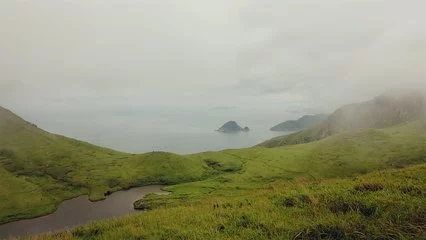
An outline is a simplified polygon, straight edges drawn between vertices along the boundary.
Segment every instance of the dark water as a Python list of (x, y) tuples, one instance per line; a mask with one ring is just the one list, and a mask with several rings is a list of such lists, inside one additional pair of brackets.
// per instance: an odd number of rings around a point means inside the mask
[(39, 234), (54, 231), (56, 231), (90, 222), (90, 221), (114, 217), (121, 216), (138, 212), (139, 211), (133, 209), (133, 202), (139, 199), (143, 196), (150, 193), (163, 194), (167, 194), (167, 192), (160, 190), (162, 186), (156, 185), (148, 186), (129, 189), (131, 190), (121, 191), (111, 194), (106, 200), (97, 202), (91, 202), (88, 200), (88, 196), (82, 196), (69, 200), (65, 201), (59, 205), (57, 211), (49, 215), (32, 219), (17, 221), (5, 224), (0, 226), (0, 239), (2, 239), (13, 236), (19, 236)]

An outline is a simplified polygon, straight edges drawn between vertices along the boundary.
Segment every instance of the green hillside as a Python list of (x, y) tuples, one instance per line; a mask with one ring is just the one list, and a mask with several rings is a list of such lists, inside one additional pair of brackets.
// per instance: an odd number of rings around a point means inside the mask
[(205, 197), (196, 202), (185, 203), (175, 206), (163, 206), (144, 213), (112, 220), (99, 221), (68, 231), (31, 238), (35, 240), (66, 239), (225, 239), (408, 239), (416, 240), (425, 239), (426, 225), (426, 163), (401, 169), (394, 169), (376, 172), (351, 178), (319, 180), (300, 178), (272, 183), (266, 183), (261, 187), (238, 194), (217, 195)]
[(57, 204), (66, 199), (88, 193), (91, 200), (99, 200), (104, 198), (104, 194), (108, 191), (114, 191), (125, 188), (156, 183), (161, 184), (171, 184), (199, 180), (221, 171), (212, 169), (200, 160), (174, 154), (159, 152), (155, 152), (138, 155), (123, 153), (95, 146), (84, 142), (48, 133), (25, 121), (6, 109), (0, 107), (0, 190), (3, 194), (0, 198), (0, 223), (44, 214), (54, 211)]
[(281, 123), (274, 126), (269, 130), (273, 131), (298, 131), (314, 126), (314, 125), (319, 124), (323, 122), (327, 119), (328, 116), (324, 114), (319, 114), (315, 115), (306, 115), (296, 120), (289, 120)]
[(197, 199), (199, 195), (202, 199), (207, 195), (226, 195), (255, 188), (262, 187), (266, 184), (281, 180), (303, 178), (313, 180), (353, 176), (359, 174), (387, 168), (401, 167), (413, 164), (426, 163), (426, 119), (396, 126), (392, 128), (377, 130), (372, 129), (336, 135), (317, 142), (276, 148), (254, 148), (222, 151), (197, 154), (186, 156), (192, 159), (204, 159), (204, 161), (220, 161), (235, 162), (239, 160), (242, 164), (241, 168), (233, 167), (236, 170), (200, 181), (170, 186), (166, 188), (175, 194), (169, 196), (162, 196), (152, 199), (151, 203), (161, 205), (163, 200), (169, 205), (179, 202)]
[(412, 92), (410, 93), (387, 93), (366, 102), (351, 104), (342, 107), (338, 109), (324, 122), (307, 129), (289, 135), (277, 137), (260, 144), (258, 146), (269, 147), (273, 147), (311, 142), (331, 136), (340, 133), (372, 128), (384, 128), (393, 126), (401, 123), (408, 122), (426, 115), (426, 94), (419, 92)]
[[(87, 193), (92, 200), (103, 199), (105, 193), (129, 187), (155, 183), (176, 184), (165, 188), (174, 193), (166, 196), (151, 195), (137, 204), (153, 211), (117, 220), (103, 221), (65, 233), (59, 238), (82, 239), (94, 238), (105, 239), (151, 239), (163, 238), (198, 239), (213, 238), (244, 239), (279, 238), (279, 236), (309, 238), (310, 234), (337, 234), (345, 237), (356, 233), (378, 235), (381, 228), (395, 229), (395, 233), (415, 240), (425, 226), (424, 219), (414, 214), (424, 211), (424, 181), (426, 157), (426, 118), (420, 118), (388, 128), (353, 131), (335, 135), (312, 143), (272, 148), (259, 147), (184, 155), (155, 152), (138, 155), (118, 152), (71, 139), (48, 133), (25, 121), (5, 109), (0, 110), (0, 138), (1, 160), (0, 189), (4, 194), (0, 198), (0, 218), (2, 222), (45, 214), (54, 210), (56, 205), (64, 199)], [(348, 191), (363, 182), (383, 185), (385, 190), (371, 193), (359, 194)], [(415, 196), (401, 192), (402, 186), (414, 189)], [(379, 172), (364, 176), (359, 175), (386, 169), (405, 168), (407, 169)], [(405, 220), (412, 228), (393, 228)], [(363, 214), (371, 207), (375, 210), (372, 216)], [(400, 218), (392, 219), (393, 214), (401, 211)], [(414, 164), (421, 164), (416, 167), (407, 167)]]

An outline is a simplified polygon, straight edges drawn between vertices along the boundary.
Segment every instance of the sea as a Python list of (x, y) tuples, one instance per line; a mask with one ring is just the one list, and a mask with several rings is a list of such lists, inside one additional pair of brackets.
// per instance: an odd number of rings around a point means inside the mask
[[(273, 132), (268, 130), (274, 125), (287, 119), (284, 115), (275, 112), (237, 111), (230, 109), (221, 111), (217, 110), (152, 110), (141, 109), (131, 110), (69, 110), (65, 109), (51, 110), (25, 111), (18, 114), (39, 127), (50, 132), (62, 135), (120, 151), (132, 153), (140, 153), (156, 151), (163, 151), (181, 154), (187, 154), (200, 152), (251, 147), (271, 138), (282, 135), (289, 134), (289, 132)], [(242, 127), (248, 126), (251, 130), (247, 132), (231, 133), (223, 133), (214, 131), (230, 120), (234, 120)]]

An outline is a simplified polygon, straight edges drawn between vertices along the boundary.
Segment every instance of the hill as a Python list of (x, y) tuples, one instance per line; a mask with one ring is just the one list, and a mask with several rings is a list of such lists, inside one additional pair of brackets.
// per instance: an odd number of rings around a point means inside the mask
[[(92, 200), (102, 199), (105, 193), (129, 187), (156, 183), (173, 185), (165, 188), (174, 194), (166, 196), (151, 195), (142, 201), (152, 212), (120, 219), (99, 222), (67, 232), (41, 238), (85, 239), (172, 238), (226, 238), (245, 239), (250, 236), (257, 239), (261, 236), (268, 238), (307, 236), (313, 232), (320, 235), (324, 233), (349, 235), (359, 232), (365, 236), (384, 237), (382, 229), (394, 230), (396, 235), (416, 239), (422, 231), (422, 204), (425, 200), (423, 186), (424, 167), (385, 171), (386, 179), (382, 172), (364, 178), (366, 183), (382, 184), (386, 190), (378, 193), (352, 194), (349, 190), (364, 182), (351, 182), (354, 176), (391, 168), (404, 168), (410, 165), (426, 163), (426, 119), (420, 117), (389, 128), (352, 131), (334, 135), (313, 143), (273, 148), (259, 147), (184, 155), (156, 152), (137, 155), (118, 152), (46, 132), (25, 121), (9, 111), (0, 109), (0, 190), (3, 194), (0, 200), (0, 222), (42, 215), (54, 210), (57, 204), (65, 199), (87, 193)], [(403, 176), (411, 176), (406, 193), (419, 194), (412, 197), (401, 195), (403, 184), (407, 184)], [(413, 229), (402, 227), (397, 229), (401, 221), (408, 223)], [(400, 213), (401, 218), (391, 219), (393, 213)], [(368, 215), (369, 209), (376, 209), (372, 215)], [(316, 226), (311, 219), (316, 219)], [(397, 176), (395, 182), (392, 176)]]
[(243, 128), (238, 125), (237, 122), (233, 121), (229, 121), (227, 122), (217, 130), (218, 132), (229, 133), (234, 133), (244, 131), (244, 132), (248, 132), (250, 129), (247, 127), (245, 127)]
[[(190, 204), (185, 204), (172, 207), (162, 207), (140, 214), (112, 220), (100, 221), (68, 231), (31, 238), (35, 240), (72, 239), (266, 239), (410, 239), (414, 240), (423, 239), (426, 228), (426, 207), (424, 203), (426, 188), (426, 164), (400, 169), (394, 169), (376, 172), (351, 178), (314, 181), (305, 179), (281, 181), (238, 195), (221, 195), (211, 196)], [(405, 179), (410, 179), (409, 184)]]
[(426, 135), (426, 120), (424, 119), (389, 128), (364, 130), (336, 135), (313, 143), (275, 148), (255, 148), (193, 154), (186, 157), (218, 164), (208, 164), (213, 168), (223, 165), (221, 161), (240, 160), (241, 165), (228, 164), (226, 173), (214, 176), (202, 181), (180, 184), (166, 187), (173, 194), (166, 196), (151, 195), (142, 201), (151, 210), (141, 214), (112, 220), (100, 221), (68, 231), (51, 235), (40, 236), (40, 239), (177, 239), (356, 239), (421, 239), (426, 229), (425, 209)]
[(411, 92), (413, 93), (396, 94), (392, 93), (384, 94), (366, 102), (351, 104), (342, 107), (338, 109), (324, 122), (301, 131), (284, 136), (277, 137), (260, 144), (258, 146), (269, 147), (273, 147), (296, 144), (311, 142), (339, 133), (371, 128), (385, 128), (416, 119), (426, 114), (426, 95), (420, 92)]
[(198, 159), (192, 159), (175, 154), (160, 152), (152, 152), (144, 154), (128, 154), (100, 147), (84, 142), (49, 133), (38, 128), (33, 124), (27, 122), (6, 109), (0, 107), (0, 191), (2, 195), (0, 199), (0, 223), (47, 214), (55, 210), (56, 206), (62, 201), (79, 195), (88, 194), (91, 200), (100, 200), (105, 198), (105, 193), (136, 186), (152, 184), (172, 184), (203, 179), (220, 171), (209, 168), (205, 163)]
[(291, 120), (280, 123), (270, 129), (272, 131), (297, 131), (302, 130), (306, 128), (312, 127), (312, 126), (320, 123), (326, 120), (328, 116), (324, 114), (318, 114), (316, 115), (306, 115), (302, 117), (297, 120)]

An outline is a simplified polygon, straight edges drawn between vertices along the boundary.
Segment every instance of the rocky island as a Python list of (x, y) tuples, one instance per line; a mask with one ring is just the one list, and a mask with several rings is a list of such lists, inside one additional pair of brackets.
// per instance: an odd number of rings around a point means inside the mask
[(228, 122), (223, 125), (223, 126), (216, 130), (216, 131), (226, 133), (247, 132), (251, 131), (250, 130), (247, 126), (243, 128), (236, 123), (236, 121), (228, 121)]

